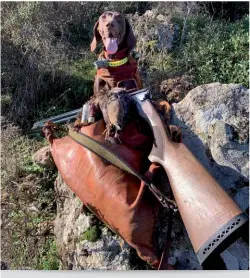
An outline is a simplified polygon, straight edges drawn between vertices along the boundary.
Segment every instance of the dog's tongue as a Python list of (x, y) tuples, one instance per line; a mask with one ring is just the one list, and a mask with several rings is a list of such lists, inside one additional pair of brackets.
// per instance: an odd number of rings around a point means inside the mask
[(105, 47), (108, 54), (112, 54), (116, 53), (118, 49), (117, 40), (116, 38), (106, 38), (106, 40)]

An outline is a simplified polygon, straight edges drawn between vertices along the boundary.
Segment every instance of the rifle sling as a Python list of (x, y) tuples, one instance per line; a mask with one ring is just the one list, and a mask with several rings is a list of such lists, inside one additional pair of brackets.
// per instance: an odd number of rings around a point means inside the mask
[(104, 145), (85, 134), (81, 132), (77, 132), (75, 131), (71, 128), (69, 128), (69, 135), (73, 140), (86, 148), (107, 161), (121, 169), (133, 175), (134, 175), (141, 180), (147, 185), (149, 186), (150, 182), (147, 178), (142, 175), (134, 170), (120, 157), (109, 149)]
[(83, 146), (87, 149), (93, 152), (97, 155), (106, 160), (117, 167), (135, 176), (139, 179), (145, 183), (145, 184), (160, 202), (163, 206), (171, 209), (169, 217), (169, 224), (166, 243), (162, 256), (159, 268), (157, 269), (166, 269), (167, 265), (169, 251), (170, 241), (169, 232), (171, 235), (172, 221), (172, 214), (177, 211), (175, 202), (169, 199), (160, 192), (150, 181), (150, 180), (130, 167), (127, 162), (126, 162), (119, 156), (113, 152), (104, 145), (83, 133), (79, 131), (79, 132), (75, 131), (73, 128), (69, 127), (69, 131), (68, 135), (76, 142)]
[(171, 200), (161, 193), (157, 188), (148, 178), (136, 171), (125, 161), (119, 156), (113, 152), (105, 146), (99, 142), (79, 131), (79, 133), (70, 127), (69, 126), (69, 131), (68, 135), (75, 141), (102, 158), (119, 168), (135, 176), (145, 183), (145, 184), (155, 196), (158, 200), (164, 207), (172, 209), (176, 212), (177, 208), (175, 201)]

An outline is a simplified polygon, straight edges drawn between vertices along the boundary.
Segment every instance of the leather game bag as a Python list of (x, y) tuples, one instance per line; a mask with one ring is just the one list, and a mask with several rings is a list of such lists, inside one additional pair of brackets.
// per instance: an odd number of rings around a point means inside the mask
[[(68, 136), (62, 138), (50, 140), (51, 152), (56, 165), (63, 179), (68, 186), (95, 215), (102, 221), (107, 224), (109, 228), (122, 237), (131, 247), (135, 248), (140, 258), (146, 261), (154, 267), (158, 267), (159, 263), (159, 258), (156, 253), (153, 234), (157, 218), (158, 211), (160, 206), (157, 200), (137, 177), (127, 173), (106, 161), (76, 142)], [(153, 142), (151, 137), (146, 132), (147, 128), (142, 123), (132, 122), (126, 126), (120, 137), (123, 143), (122, 145), (115, 144), (113, 145), (104, 140), (103, 133), (105, 129), (104, 121), (101, 120), (91, 125), (80, 128), (82, 132), (100, 142), (124, 159), (127, 163), (137, 171), (145, 174), (150, 180), (158, 169), (154, 164), (150, 164), (147, 158)]]

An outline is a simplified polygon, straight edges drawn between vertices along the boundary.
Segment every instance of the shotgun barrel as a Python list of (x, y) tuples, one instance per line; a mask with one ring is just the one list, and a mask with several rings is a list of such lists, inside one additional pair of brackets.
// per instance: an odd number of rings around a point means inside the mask
[(35, 123), (34, 124), (31, 130), (33, 131), (37, 131), (42, 129), (42, 128), (46, 122), (51, 121), (54, 123), (59, 124), (65, 123), (75, 118), (76, 118), (77, 114), (83, 109), (81, 108), (79, 109), (78, 109), (68, 112), (52, 117), (44, 119)]
[[(32, 128), (30, 129), (35, 132), (42, 129), (42, 128), (46, 122), (51, 121), (56, 124), (62, 124), (67, 122), (75, 118), (76, 118), (77, 114), (82, 111), (82, 108), (78, 108), (80, 109), (71, 110), (73, 111), (68, 112), (52, 117), (41, 120), (34, 123)], [(137, 96), (141, 94), (141, 93), (148, 92), (148, 89), (147, 88), (140, 90), (136, 91), (136, 94)], [(130, 93), (131, 96), (135, 95), (133, 94), (135, 93)]]

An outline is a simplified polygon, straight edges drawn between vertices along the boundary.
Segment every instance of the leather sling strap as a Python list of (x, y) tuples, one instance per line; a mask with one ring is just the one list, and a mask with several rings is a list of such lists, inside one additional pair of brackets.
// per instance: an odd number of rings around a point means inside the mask
[(116, 154), (99, 142), (81, 132), (77, 132), (70, 127), (69, 126), (69, 131), (68, 135), (75, 141), (96, 154), (103, 158), (107, 161), (121, 169), (135, 176), (145, 183), (145, 184), (158, 200), (164, 207), (172, 209), (177, 212), (177, 206), (175, 201), (171, 200), (164, 195), (148, 178), (136, 171), (129, 166), (127, 162), (124, 161), (121, 157)]
[(164, 246), (160, 262), (158, 269), (159, 270), (164, 270), (169, 269), (169, 265), (168, 262), (170, 247), (171, 241), (171, 237), (172, 227), (174, 211), (173, 210), (169, 210), (168, 216), (167, 227), (167, 231), (165, 241), (165, 246)]
[(93, 152), (97, 155), (103, 158), (112, 164), (125, 171), (135, 176), (145, 183), (145, 184), (155, 196), (164, 207), (170, 208), (168, 222), (168, 226), (165, 245), (164, 250), (162, 254), (161, 259), (158, 270), (168, 269), (168, 261), (169, 249), (171, 240), (172, 220), (173, 215), (177, 210), (177, 206), (174, 201), (169, 199), (160, 192), (151, 182), (148, 178), (133, 169), (119, 156), (113, 152), (105, 146), (99, 142), (79, 131), (79, 132), (75, 131), (72, 127), (69, 126), (69, 131), (68, 135), (76, 142), (83, 146), (87, 149)]

